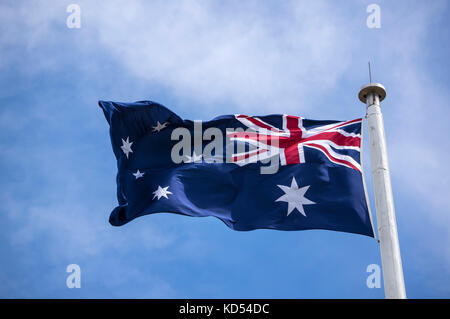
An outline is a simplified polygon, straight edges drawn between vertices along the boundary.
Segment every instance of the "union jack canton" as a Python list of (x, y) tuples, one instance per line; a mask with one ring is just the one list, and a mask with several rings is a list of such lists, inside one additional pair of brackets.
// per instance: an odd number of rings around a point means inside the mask
[[(271, 156), (279, 156), (281, 165), (300, 164), (305, 162), (305, 154), (304, 147), (314, 149), (322, 153), (333, 163), (351, 168), (361, 172), (361, 167), (358, 161), (352, 157), (345, 154), (345, 150), (352, 150), (360, 152), (361, 140), (361, 135), (352, 131), (346, 131), (345, 128), (356, 124), (361, 126), (362, 118), (349, 121), (341, 122), (336, 122), (324, 124), (320, 124), (316, 121), (306, 120), (309, 125), (309, 129), (303, 125), (304, 119), (298, 116), (282, 115), (282, 128), (280, 129), (256, 117), (238, 114), (235, 118), (254, 132), (250, 132), (228, 133), (230, 140), (257, 145), (257, 149), (236, 154), (233, 154), (232, 161), (236, 163), (244, 163), (255, 157), (262, 159)], [(316, 126), (310, 122), (315, 122)]]

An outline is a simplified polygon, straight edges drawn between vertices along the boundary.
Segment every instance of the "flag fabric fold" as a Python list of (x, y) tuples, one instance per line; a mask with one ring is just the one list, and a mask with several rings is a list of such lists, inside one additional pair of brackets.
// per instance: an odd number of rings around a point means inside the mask
[[(197, 217), (215, 216), (233, 230), (245, 231), (259, 229), (294, 230), (319, 229), (339, 231), (374, 236), (364, 185), (361, 166), (361, 141), (362, 119), (347, 121), (321, 121), (286, 115), (249, 116), (240, 114), (221, 116), (209, 121), (196, 121), (184, 120), (164, 106), (150, 101), (127, 103), (98, 101), (110, 126), (110, 138), (118, 166), (117, 181), (118, 206), (112, 210), (109, 221), (114, 226), (123, 225), (140, 216), (156, 213), (173, 213)], [(271, 172), (263, 172), (264, 168)]]

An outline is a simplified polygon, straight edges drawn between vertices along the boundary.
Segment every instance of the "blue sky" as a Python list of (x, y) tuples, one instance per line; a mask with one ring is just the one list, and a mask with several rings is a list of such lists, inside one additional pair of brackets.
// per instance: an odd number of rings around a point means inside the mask
[[(445, 1), (323, 1), (172, 1), (19, 1), (1, 1), (0, 9), (0, 298), (384, 298), (383, 289), (368, 289), (366, 267), (370, 264), (381, 264), (377, 241), (363, 236), (320, 230), (289, 232), (265, 230), (235, 233), (215, 218), (193, 218), (168, 214), (157, 214), (140, 218), (120, 228), (109, 226), (109, 213), (116, 206), (115, 187), (116, 162), (110, 144), (107, 122), (97, 104), (98, 100), (134, 101), (148, 99), (162, 103), (184, 118), (207, 120), (222, 114), (243, 113), (253, 115), (285, 113), (316, 119), (351, 119), (364, 116), (366, 107), (357, 100), (358, 88), (367, 82), (367, 60), (372, 61), (374, 80), (385, 84), (388, 94), (382, 105), (384, 117), (407, 295), (411, 298), (450, 298), (450, 211), (448, 201), (450, 187), (445, 165), (450, 160), (448, 135), (449, 101), (449, 4)], [(68, 289), (66, 285), (66, 266), (78, 263), (82, 271), (80, 289)], [(68, 29), (66, 8), (72, 2), (81, 6), (81, 29)], [(381, 29), (368, 29), (366, 7), (373, 2), (381, 7)], [(365, 151), (364, 162), (371, 206), (374, 211), (370, 174), (369, 154)]]

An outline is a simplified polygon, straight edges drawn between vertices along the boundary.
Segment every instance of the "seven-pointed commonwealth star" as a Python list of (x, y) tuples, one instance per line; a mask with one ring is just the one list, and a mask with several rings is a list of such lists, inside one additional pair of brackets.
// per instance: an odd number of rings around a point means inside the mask
[(300, 213), (306, 217), (303, 207), (303, 205), (316, 204), (304, 196), (310, 186), (306, 186), (299, 189), (294, 176), (290, 187), (282, 185), (276, 185), (279, 187), (286, 193), (279, 198), (275, 201), (283, 201), (288, 203), (288, 209), (287, 216), (296, 208)]
[(136, 173), (133, 173), (134, 177), (135, 175), (136, 180), (143, 177), (145, 173), (146, 172), (141, 172), (140, 173), (139, 168)]
[(122, 139), (122, 141), (123, 145), (121, 147), (122, 151), (123, 151), (127, 158), (128, 160), (128, 155), (133, 152), (131, 148), (131, 146), (133, 143), (134, 142), (129, 142), (129, 137), (127, 137), (126, 141)]
[(172, 192), (168, 191), (169, 186), (163, 188), (160, 186), (159, 185), (157, 190), (153, 192), (154, 195), (153, 200), (156, 196), (158, 200), (162, 197), (166, 197), (164, 198), (168, 199), (168, 194), (172, 194)]
[(157, 121), (157, 125), (155, 126), (153, 126), (153, 132), (158, 131), (158, 132), (165, 128), (168, 124), (168, 122), (164, 122), (162, 125), (159, 121)]

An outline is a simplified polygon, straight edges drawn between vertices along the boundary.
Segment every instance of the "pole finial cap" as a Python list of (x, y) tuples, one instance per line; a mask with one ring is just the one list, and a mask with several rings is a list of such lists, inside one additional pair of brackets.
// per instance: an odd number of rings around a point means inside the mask
[(368, 93), (374, 93), (378, 95), (379, 97), (380, 103), (386, 96), (386, 91), (383, 85), (379, 83), (371, 83), (364, 85), (360, 90), (358, 95), (360, 102), (366, 103)]

